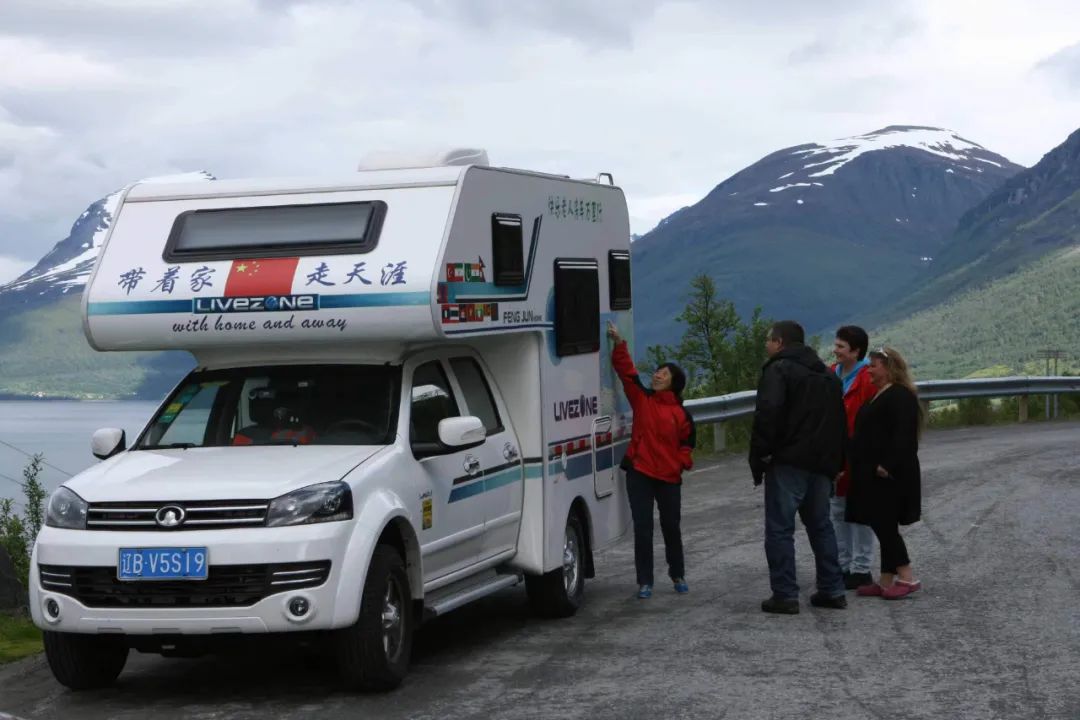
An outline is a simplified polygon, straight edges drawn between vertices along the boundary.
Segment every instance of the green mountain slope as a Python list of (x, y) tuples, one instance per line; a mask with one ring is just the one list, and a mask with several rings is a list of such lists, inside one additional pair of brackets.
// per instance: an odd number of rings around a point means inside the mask
[(930, 269), (931, 274), (922, 285), (895, 296), (896, 301), (876, 312), (865, 313), (869, 325), (876, 325), (875, 320), (887, 323), (946, 301), (957, 294), (983, 285), (1014, 272), (1039, 259), (1075, 245), (1080, 239), (1080, 129), (1047, 154), (1038, 164), (1015, 175), (985, 200), (963, 215), (949, 244), (939, 253)]
[(81, 328), (81, 295), (74, 294), (42, 306), (0, 318), (0, 394), (89, 399), (114, 398), (157, 398), (164, 392), (165, 386), (177, 380), (193, 363), (186, 353), (177, 355), (145, 352), (99, 353), (88, 345)]
[(992, 369), (998, 374), (1026, 373), (1043, 374), (1042, 366), (1034, 357), (1043, 348), (1065, 349), (1075, 358), (1080, 351), (1080, 238), (1079, 231), (1075, 236), (1078, 245), (1044, 258), (1012, 274), (978, 288), (966, 291), (944, 303), (872, 333), (874, 343), (885, 343), (898, 348), (913, 365), (918, 379), (962, 377)]

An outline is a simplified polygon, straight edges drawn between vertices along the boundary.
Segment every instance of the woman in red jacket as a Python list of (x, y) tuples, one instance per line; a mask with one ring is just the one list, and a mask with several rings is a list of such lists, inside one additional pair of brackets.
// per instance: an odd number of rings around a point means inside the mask
[(674, 363), (664, 363), (653, 374), (650, 389), (642, 383), (626, 345), (615, 326), (608, 322), (608, 334), (614, 343), (612, 362), (634, 413), (634, 420), (631, 438), (622, 466), (626, 470), (628, 494), (634, 526), (635, 544), (635, 566), (639, 588), (638, 597), (644, 599), (651, 597), (653, 581), (653, 503), (658, 506), (669, 574), (677, 593), (687, 593), (680, 525), (682, 472), (691, 467), (695, 436), (692, 417), (682, 406), (681, 393), (686, 383), (685, 373)]

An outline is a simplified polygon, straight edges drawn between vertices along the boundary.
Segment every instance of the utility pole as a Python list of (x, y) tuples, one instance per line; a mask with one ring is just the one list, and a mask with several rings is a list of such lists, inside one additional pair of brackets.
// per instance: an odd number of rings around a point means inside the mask
[[(1051, 360), (1053, 363), (1053, 373), (1056, 377), (1058, 373), (1058, 361), (1066, 357), (1065, 351), (1060, 349), (1042, 349), (1037, 354), (1037, 358), (1046, 360), (1046, 374), (1049, 378), (1051, 374)], [(1051, 402), (1053, 405), (1053, 411), (1052, 415), (1055, 420), (1058, 416), (1058, 399), (1057, 395), (1046, 395), (1045, 416), (1048, 421), (1051, 417)]]

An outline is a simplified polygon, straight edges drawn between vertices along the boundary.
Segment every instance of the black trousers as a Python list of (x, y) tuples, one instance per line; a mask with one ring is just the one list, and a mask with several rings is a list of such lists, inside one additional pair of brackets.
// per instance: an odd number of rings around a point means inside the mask
[(871, 526), (879, 542), (881, 559), (881, 573), (895, 574), (899, 567), (910, 564), (906, 546), (900, 533), (898, 523), (894, 521), (876, 521)]
[(627, 472), (627, 490), (631, 509), (634, 531), (635, 567), (638, 585), (653, 585), (653, 507), (654, 501), (659, 510), (661, 530), (664, 539), (669, 578), (675, 579), (684, 577), (684, 560), (680, 526), (681, 516), (681, 485), (657, 480), (632, 469)]

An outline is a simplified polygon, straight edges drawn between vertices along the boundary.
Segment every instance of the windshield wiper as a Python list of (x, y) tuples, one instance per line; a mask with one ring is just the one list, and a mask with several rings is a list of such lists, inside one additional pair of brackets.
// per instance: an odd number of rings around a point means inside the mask
[(154, 445), (148, 445), (140, 447), (139, 449), (144, 450), (171, 449), (187, 449), (197, 447), (196, 443), (188, 442), (179, 442), (175, 443)]

